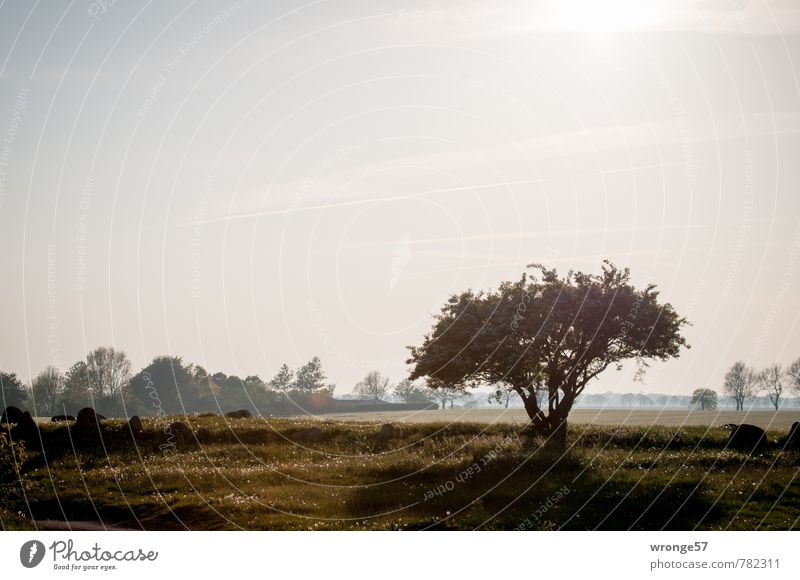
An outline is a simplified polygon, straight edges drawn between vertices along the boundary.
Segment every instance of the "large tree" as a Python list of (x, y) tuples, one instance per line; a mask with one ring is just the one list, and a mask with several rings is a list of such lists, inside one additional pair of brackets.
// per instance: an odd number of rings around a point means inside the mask
[(735, 401), (737, 411), (743, 411), (745, 400), (756, 395), (758, 390), (758, 380), (757, 373), (741, 361), (736, 361), (725, 375), (723, 386), (723, 391)]
[[(559, 276), (556, 270), (534, 265), (519, 280), (502, 282), (496, 291), (476, 292), (471, 290), (452, 296), (438, 314), (432, 331), (425, 336), (421, 346), (411, 348), (412, 379), (428, 376), (430, 386), (471, 388), (486, 383), (508, 385), (519, 394), (531, 422), (530, 429), (535, 433), (551, 437), (560, 444), (565, 443), (568, 414), (576, 398), (590, 381), (610, 366), (620, 367), (625, 360), (634, 359), (642, 370), (650, 359), (665, 360), (677, 356), (686, 342), (680, 331), (688, 322), (676, 313), (670, 304), (658, 302), (658, 292), (653, 284), (638, 290), (630, 283), (630, 272), (605, 261), (600, 274), (589, 274), (571, 271), (565, 276)], [(540, 405), (535, 394), (540, 387), (547, 391), (546, 405)]]
[(780, 402), (784, 389), (786, 376), (784, 372), (781, 364), (776, 363), (769, 366), (759, 373), (758, 378), (761, 389), (765, 391), (769, 398), (776, 412), (779, 408)]
[(41, 416), (60, 414), (62, 413), (61, 405), (62, 395), (64, 388), (64, 376), (59, 369), (53, 366), (48, 366), (33, 379), (31, 386), (31, 399), (35, 414)]
[(354, 393), (363, 399), (380, 401), (385, 397), (389, 390), (390, 379), (384, 376), (377, 370), (372, 370), (354, 387)]

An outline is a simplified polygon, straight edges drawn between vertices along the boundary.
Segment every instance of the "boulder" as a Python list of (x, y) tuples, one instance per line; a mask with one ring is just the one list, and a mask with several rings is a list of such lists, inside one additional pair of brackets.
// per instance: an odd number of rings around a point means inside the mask
[(75, 421), (76, 419), (74, 416), (70, 415), (58, 415), (51, 417), (51, 422), (60, 422)]
[(132, 435), (135, 439), (140, 438), (144, 432), (141, 420), (138, 416), (132, 416), (128, 422), (128, 426), (130, 431)]
[(245, 409), (229, 412), (225, 414), (225, 417), (232, 418), (240, 418), (238, 419), (247, 418), (251, 418), (252, 416), (251, 412)]
[(13, 406), (9, 406), (5, 408), (2, 414), (2, 418), (0, 418), (0, 422), (5, 423), (18, 423), (20, 419), (23, 415), (23, 411), (17, 407)]
[(207, 444), (212, 442), (212, 437), (211, 433), (208, 429), (204, 427), (200, 427), (195, 434), (198, 442), (202, 444)]
[(398, 432), (394, 425), (386, 423), (388, 424), (383, 424), (379, 432), (377, 433), (376, 438), (381, 441), (386, 441), (395, 437), (398, 435)]
[(25, 441), (27, 448), (39, 448), (41, 443), (41, 437), (39, 428), (37, 424), (28, 411), (25, 411), (20, 417), (11, 433), (13, 439)]
[(173, 436), (176, 442), (181, 443), (194, 442), (194, 437), (190, 428), (186, 423), (179, 421), (171, 423), (168, 429), (169, 433)]
[(727, 443), (727, 447), (747, 452), (757, 451), (763, 449), (767, 442), (766, 433), (762, 428), (748, 424), (729, 424), (722, 426), (730, 429), (730, 435)]
[(790, 428), (786, 441), (784, 445), (784, 449), (789, 449), (796, 450), (800, 449), (800, 422), (794, 422)]
[(75, 424), (73, 427), (78, 430), (82, 430), (95, 429), (99, 428), (99, 422), (105, 419), (105, 417), (95, 412), (94, 408), (87, 407), (81, 409), (78, 413)]

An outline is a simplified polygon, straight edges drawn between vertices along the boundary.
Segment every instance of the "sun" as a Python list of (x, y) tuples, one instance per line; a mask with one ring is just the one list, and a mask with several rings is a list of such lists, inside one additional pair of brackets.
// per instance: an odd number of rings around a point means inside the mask
[(589, 35), (606, 35), (646, 28), (657, 21), (658, 15), (657, 3), (650, 0), (544, 0), (531, 6), (532, 27), (543, 30), (579, 33)]

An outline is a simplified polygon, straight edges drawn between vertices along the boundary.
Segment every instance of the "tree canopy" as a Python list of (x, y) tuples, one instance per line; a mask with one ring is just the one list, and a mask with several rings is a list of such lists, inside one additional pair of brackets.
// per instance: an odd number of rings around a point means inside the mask
[[(630, 272), (605, 261), (599, 274), (569, 271), (564, 277), (542, 265), (532, 264), (519, 280), (502, 282), (496, 291), (467, 291), (451, 296), (436, 317), (433, 328), (420, 346), (410, 348), (411, 380), (427, 376), (432, 388), (447, 387), (473, 388), (483, 384), (507, 385), (520, 395), (534, 430), (548, 435), (557, 433), (563, 440), (567, 416), (576, 398), (590, 381), (610, 366), (620, 367), (624, 361), (634, 359), (643, 370), (649, 360), (664, 360), (679, 356), (682, 347), (689, 347), (680, 330), (689, 323), (667, 303), (658, 303), (659, 294), (653, 283), (639, 290), (630, 283)], [(541, 406), (535, 395), (540, 388), (547, 391), (546, 403)]]

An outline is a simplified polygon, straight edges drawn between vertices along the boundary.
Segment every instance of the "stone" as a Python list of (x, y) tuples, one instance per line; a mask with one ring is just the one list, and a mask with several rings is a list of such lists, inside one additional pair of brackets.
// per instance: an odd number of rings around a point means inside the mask
[(800, 422), (794, 422), (790, 428), (786, 441), (784, 445), (784, 449), (791, 449), (795, 450), (800, 449)]
[(767, 443), (766, 433), (762, 428), (748, 424), (728, 424), (723, 426), (730, 429), (730, 433), (727, 446), (734, 449), (748, 452), (761, 450)]
[(381, 441), (386, 441), (395, 437), (398, 435), (398, 432), (394, 425), (386, 423), (388, 424), (383, 424), (380, 430), (377, 434), (377, 439)]
[(169, 433), (173, 436), (175, 441), (179, 443), (185, 443), (195, 441), (190, 427), (185, 423), (180, 421), (176, 421), (169, 425)]
[(17, 422), (15, 427), (11, 432), (12, 438), (25, 441), (27, 448), (39, 448), (41, 443), (41, 436), (39, 428), (32, 416), (27, 411), (22, 414)]
[(80, 410), (77, 415), (76, 421), (73, 427), (78, 430), (86, 430), (94, 428), (95, 429), (99, 428), (99, 422), (105, 418), (105, 417), (95, 412), (93, 408), (87, 407)]
[(17, 407), (13, 406), (7, 406), (3, 412), (0, 422), (5, 423), (17, 423), (23, 415), (23, 411)]
[(134, 438), (138, 438), (143, 435), (144, 431), (141, 420), (139, 416), (132, 416), (128, 422), (128, 426), (131, 433)]
[(204, 427), (200, 427), (195, 434), (198, 442), (202, 444), (207, 444), (212, 442), (212, 437), (211, 433), (208, 429)]
[(238, 419), (247, 418), (251, 418), (252, 416), (251, 412), (245, 409), (229, 412), (225, 414), (225, 417), (232, 418), (240, 418)]

